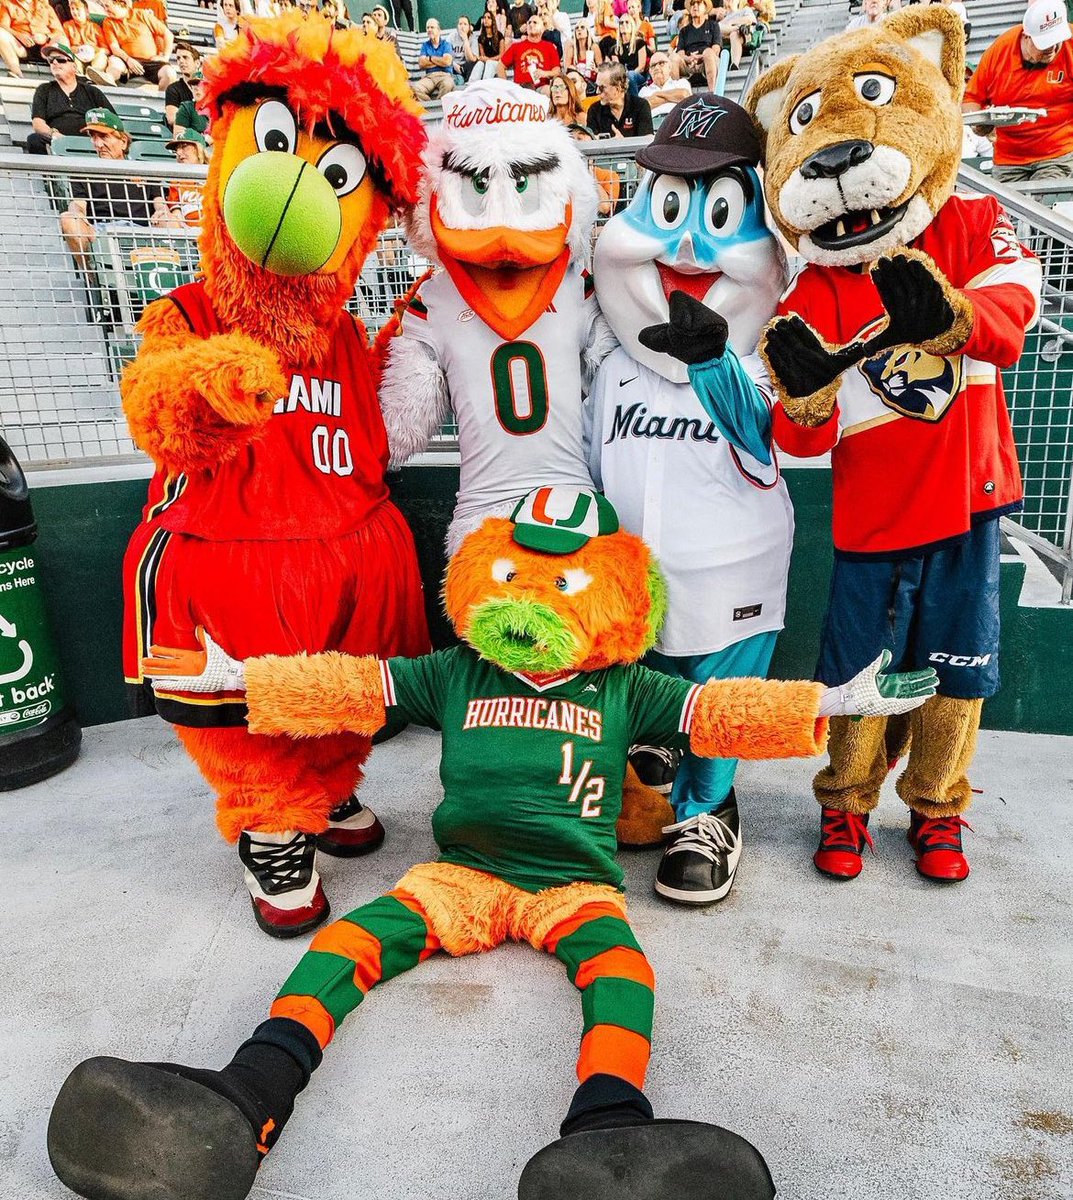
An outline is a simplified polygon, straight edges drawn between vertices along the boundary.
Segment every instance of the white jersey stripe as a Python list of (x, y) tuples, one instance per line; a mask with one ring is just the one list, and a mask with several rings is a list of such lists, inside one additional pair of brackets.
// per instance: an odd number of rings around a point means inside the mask
[(679, 726), (679, 731), (686, 734), (690, 733), (697, 700), (702, 689), (702, 685), (694, 684), (687, 693), (683, 704)]
[(384, 701), (386, 707), (390, 708), (395, 706), (397, 702), (394, 683), (388, 662), (382, 659), (378, 661), (381, 677)]

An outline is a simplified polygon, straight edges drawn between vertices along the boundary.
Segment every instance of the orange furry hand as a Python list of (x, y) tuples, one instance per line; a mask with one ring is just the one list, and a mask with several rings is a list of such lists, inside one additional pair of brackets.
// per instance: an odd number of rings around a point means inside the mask
[(373, 657), (354, 657), (335, 652), (318, 654), (286, 657), (264, 656), (245, 660), (245, 673), (249, 728), (252, 733), (296, 736), (322, 736), (343, 732), (352, 732), (371, 736), (387, 722), (379, 661)]
[(803, 681), (773, 681), (757, 679), (711, 680), (703, 686), (697, 698), (690, 731), (690, 746), (694, 753), (704, 757), (759, 759), (814, 756), (824, 751), (827, 739), (827, 720), (818, 716), (820, 701), (824, 688), (822, 684)]
[(144, 338), (140, 352), (124, 372), (120, 389), (133, 440), (168, 471), (189, 471), (210, 468), (233, 457), (267, 423), (277, 398), (286, 394), (287, 380), (274, 353), (243, 333), (228, 333), (200, 339), (179, 326), (175, 306), (158, 304), (148, 307), (139, 327)]

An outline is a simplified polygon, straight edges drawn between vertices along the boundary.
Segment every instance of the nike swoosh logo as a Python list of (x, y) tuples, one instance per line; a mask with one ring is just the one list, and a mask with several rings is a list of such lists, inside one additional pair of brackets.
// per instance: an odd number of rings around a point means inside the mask
[(620, 388), (636, 380), (639, 377), (635, 376), (627, 380), (621, 380), (617, 383)]

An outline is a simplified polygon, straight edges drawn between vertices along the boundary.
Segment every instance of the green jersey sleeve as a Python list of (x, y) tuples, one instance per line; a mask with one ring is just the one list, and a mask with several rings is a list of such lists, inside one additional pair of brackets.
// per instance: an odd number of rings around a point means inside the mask
[(451, 651), (438, 651), (431, 654), (414, 658), (396, 657), (380, 661), (385, 705), (390, 714), (398, 714), (410, 722), (441, 731), (450, 667)]
[(638, 664), (633, 664), (628, 670), (627, 688), (631, 743), (649, 743), (688, 749), (690, 724), (700, 685), (674, 676), (669, 676)]

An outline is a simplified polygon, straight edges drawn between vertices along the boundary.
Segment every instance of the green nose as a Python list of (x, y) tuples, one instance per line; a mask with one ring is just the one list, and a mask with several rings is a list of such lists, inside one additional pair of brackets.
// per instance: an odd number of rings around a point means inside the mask
[(234, 242), (247, 257), (265, 269), (284, 276), (302, 276), (319, 270), (331, 257), (339, 243), (342, 225), (341, 206), (330, 184), (313, 165), (296, 155), (275, 151), (256, 153), (240, 163), (226, 183), (222, 204), (225, 224)]
[(577, 641), (561, 616), (548, 606), (530, 600), (495, 598), (476, 606), (466, 633), (466, 639), (483, 657), (509, 671), (526, 671), (536, 673), (547, 673), (565, 669), (571, 665), (577, 652)]

